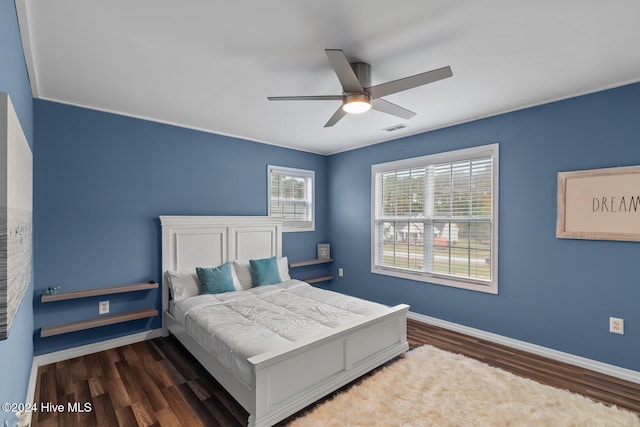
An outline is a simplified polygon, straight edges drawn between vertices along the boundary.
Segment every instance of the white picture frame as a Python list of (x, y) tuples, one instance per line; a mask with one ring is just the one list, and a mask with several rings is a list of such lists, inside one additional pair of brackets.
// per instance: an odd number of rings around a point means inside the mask
[(640, 241), (640, 166), (621, 167), (564, 172), (558, 174), (556, 238), (627, 241)]
[(0, 264), (0, 341), (7, 338), (13, 320), (21, 304), (32, 279), (33, 261), (32, 217), (33, 203), (33, 169), (32, 152), (10, 99), (8, 93), (0, 93)]

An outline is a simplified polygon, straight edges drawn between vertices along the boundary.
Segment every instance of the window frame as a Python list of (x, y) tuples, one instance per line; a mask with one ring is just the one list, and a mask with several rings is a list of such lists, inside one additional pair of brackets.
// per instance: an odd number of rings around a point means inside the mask
[[(300, 226), (294, 226), (291, 221), (287, 221), (283, 219), (283, 232), (296, 232), (315, 231), (315, 171), (311, 170), (272, 165), (267, 165), (267, 216), (273, 216), (271, 210), (271, 181), (273, 173), (309, 180), (309, 186), (307, 198), (307, 202), (311, 210), (311, 216), (310, 221), (303, 221), (308, 225)], [(300, 223), (300, 221), (295, 221), (296, 223)]]
[[(464, 289), (494, 294), (498, 294), (498, 250), (499, 176), (499, 143), (485, 145), (405, 159), (371, 165), (371, 273)], [(476, 159), (490, 156), (492, 159), (492, 196), (491, 239), (490, 252), (491, 280), (485, 281), (476, 279), (423, 271), (412, 271), (404, 268), (376, 265), (376, 254), (378, 247), (376, 238), (377, 206), (376, 193), (377, 189), (376, 184), (377, 174), (381, 173), (435, 165)], [(437, 217), (431, 220), (437, 222)]]

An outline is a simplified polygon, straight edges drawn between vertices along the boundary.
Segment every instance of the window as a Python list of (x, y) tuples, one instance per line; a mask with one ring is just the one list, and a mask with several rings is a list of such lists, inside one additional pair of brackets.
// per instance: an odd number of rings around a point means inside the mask
[(372, 272), (398, 277), (492, 293), (497, 293), (498, 192), (498, 144), (484, 146), (379, 164), (372, 166)]
[(268, 215), (284, 217), (284, 231), (313, 231), (315, 226), (313, 201), (314, 197), (314, 184), (315, 172), (313, 171), (268, 165)]

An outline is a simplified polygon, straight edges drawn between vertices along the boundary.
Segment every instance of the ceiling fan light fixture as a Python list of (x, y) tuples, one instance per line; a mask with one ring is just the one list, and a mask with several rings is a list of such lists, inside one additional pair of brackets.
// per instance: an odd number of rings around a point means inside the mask
[(448, 66), (376, 85), (371, 86), (371, 66), (363, 62), (349, 62), (343, 51), (339, 49), (325, 49), (325, 53), (342, 87), (342, 95), (279, 96), (266, 98), (271, 101), (310, 100), (334, 101), (341, 100), (342, 104), (324, 126), (325, 128), (333, 126), (348, 114), (361, 114), (373, 109), (377, 111), (399, 117), (406, 120), (414, 117), (416, 113), (400, 106), (387, 101), (381, 98), (423, 85), (454, 76), (450, 66)]
[(344, 100), (342, 108), (345, 112), (353, 114), (359, 114), (364, 113), (370, 110), (372, 106), (370, 102), (370, 97), (366, 94), (359, 94), (348, 94), (344, 96)]

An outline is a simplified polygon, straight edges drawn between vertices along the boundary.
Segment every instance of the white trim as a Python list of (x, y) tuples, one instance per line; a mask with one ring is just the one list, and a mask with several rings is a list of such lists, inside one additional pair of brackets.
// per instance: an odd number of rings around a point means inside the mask
[(37, 99), (39, 95), (38, 88), (38, 80), (36, 72), (35, 59), (33, 52), (30, 36), (29, 16), (29, 12), (26, 0), (16, 0), (15, 3), (24, 54), (24, 57), (31, 87), (32, 97)]
[[(371, 237), (370, 260), (370, 269), (371, 273), (440, 285), (493, 294), (498, 294), (498, 261), (499, 197), (499, 143), (490, 144), (431, 154), (417, 157), (401, 159), (393, 161), (371, 165), (371, 220), (370, 229)], [(450, 276), (423, 271), (419, 271), (376, 265), (376, 211), (377, 207), (376, 192), (376, 174), (383, 172), (437, 164), (469, 160), (483, 157), (492, 157), (492, 216), (491, 220), (492, 232), (492, 238), (490, 255), (492, 276), (491, 281), (485, 281), (462, 277)]]
[(472, 158), (489, 157), (493, 157), (495, 152), (498, 148), (498, 143), (487, 144), (487, 145), (471, 147), (449, 151), (402, 159), (372, 165), (372, 172), (382, 172), (399, 169), (406, 169), (439, 163), (451, 163), (468, 160)]
[(164, 215), (159, 217), (162, 226), (173, 227), (192, 228), (195, 226), (214, 226), (227, 225), (232, 221), (234, 225), (248, 225), (257, 227), (264, 226), (269, 226), (278, 221), (282, 221), (282, 218), (276, 217), (254, 216), (182, 216)]
[[(597, 361), (511, 338), (421, 314), (409, 311), (407, 317), (411, 319), (503, 345), (594, 371), (632, 382), (640, 384), (640, 372)], [(156, 338), (161, 336), (161, 328), (147, 331), (97, 343), (51, 353), (35, 356), (33, 360), (29, 383), (25, 402), (32, 404), (35, 400), (35, 391), (38, 369), (41, 366), (97, 352)]]
[(31, 372), (25, 402), (30, 403), (35, 403), (35, 391), (37, 379), (38, 369), (41, 366), (70, 359), (131, 344), (156, 338), (162, 336), (162, 329), (159, 328), (134, 334), (90, 344), (35, 356), (33, 359)]
[(524, 351), (551, 359), (608, 375), (614, 377), (640, 384), (640, 372), (590, 359), (527, 342), (511, 338), (485, 331), (436, 318), (413, 312), (408, 312), (408, 318), (425, 323), (468, 335)]
[(32, 363), (26, 398), (25, 399), (25, 403), (29, 404), (33, 404), (35, 401), (35, 391), (37, 379), (38, 369), (40, 365), (34, 356)]
[[(308, 179), (310, 180), (310, 187), (309, 191), (308, 202), (311, 208), (311, 220), (309, 221), (309, 225), (301, 226), (292, 225), (294, 221), (288, 222), (285, 217), (283, 224), (283, 232), (296, 232), (315, 231), (315, 214), (316, 210), (315, 183), (315, 171), (313, 170), (287, 167), (272, 165), (267, 165), (267, 216), (272, 218), (271, 205), (271, 175), (273, 173)], [(295, 221), (298, 223), (307, 223), (307, 221)]]

